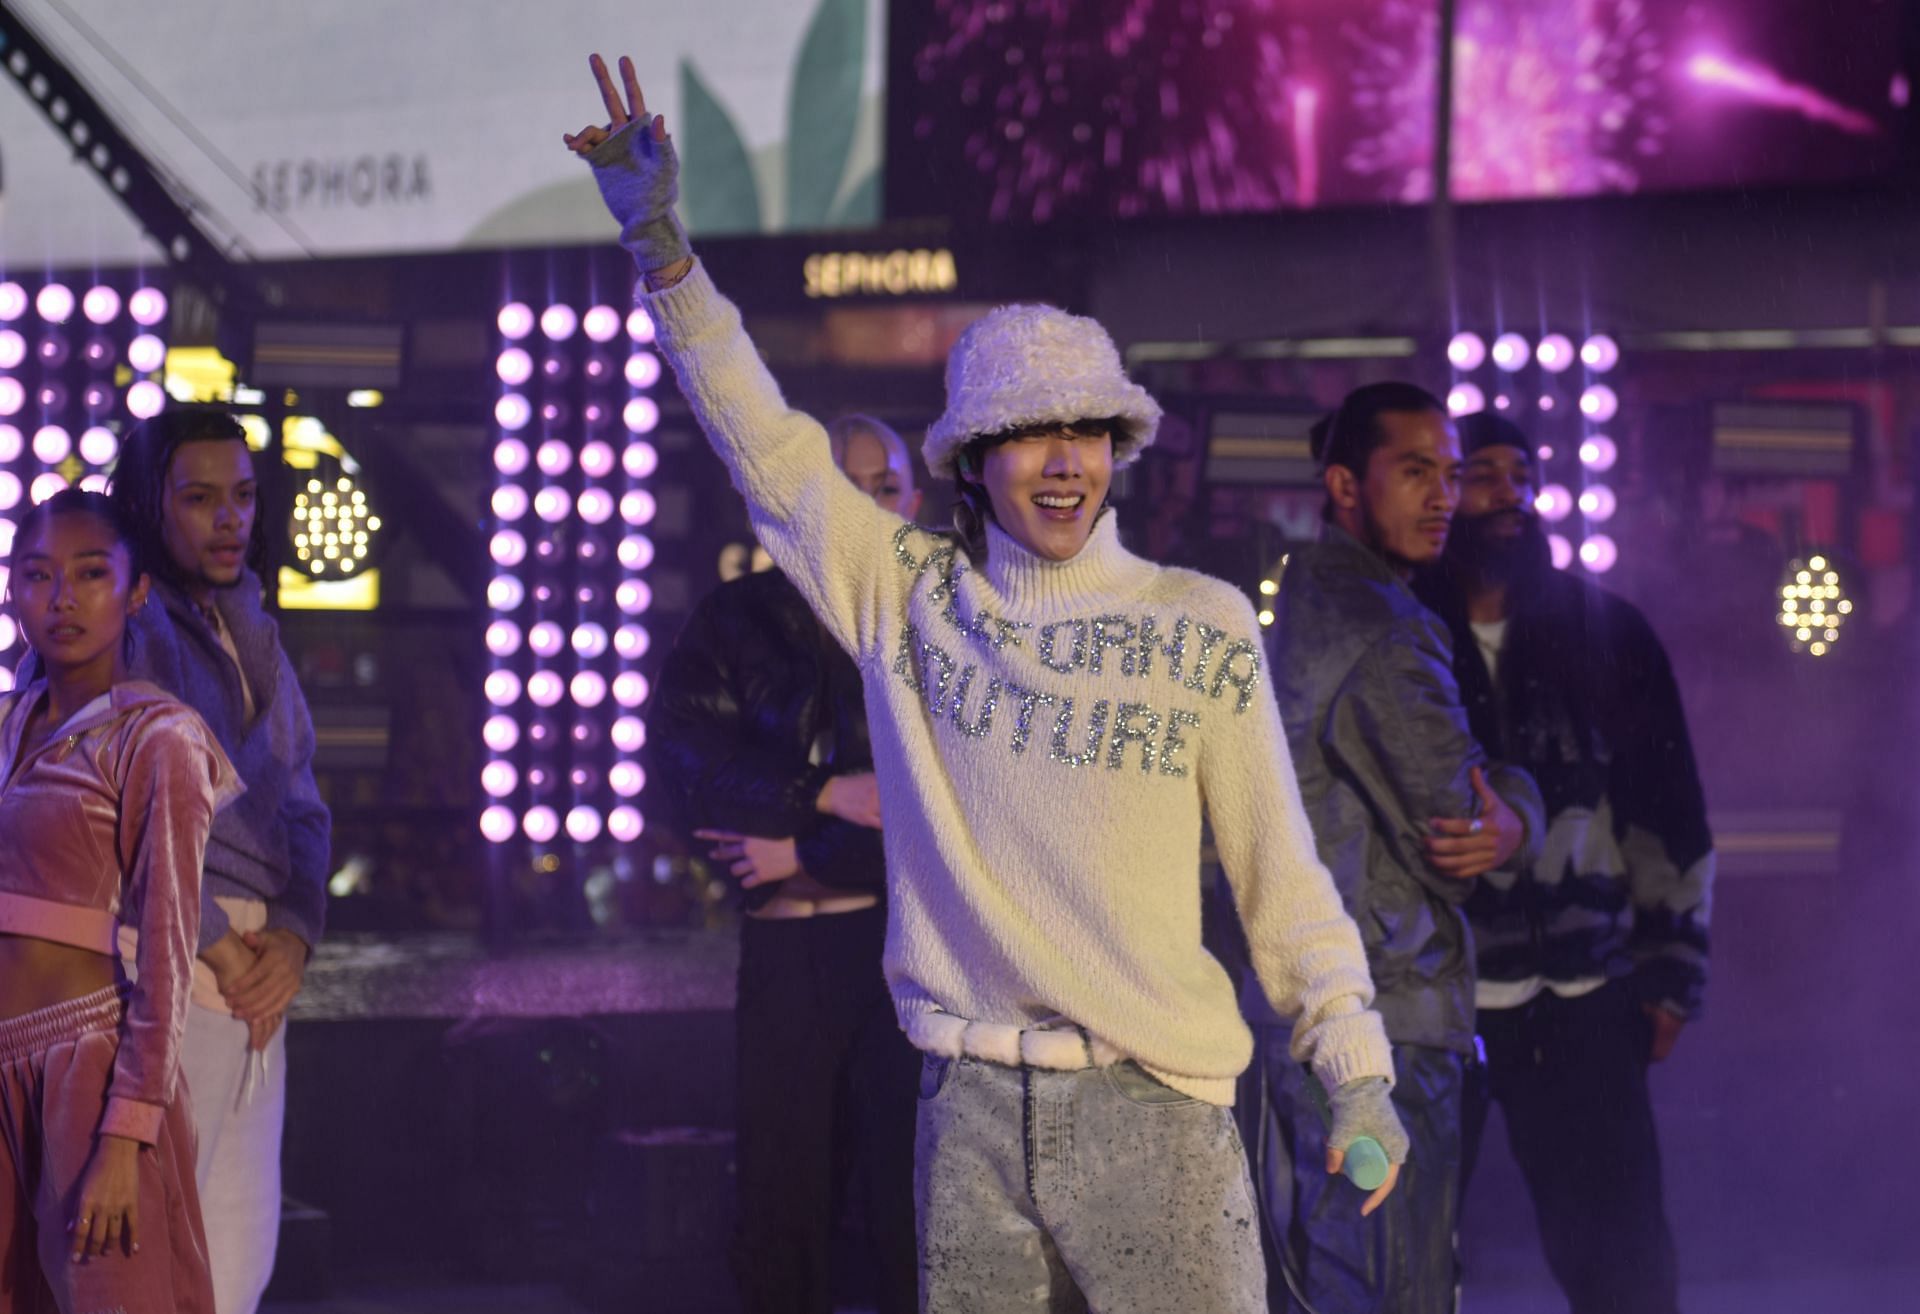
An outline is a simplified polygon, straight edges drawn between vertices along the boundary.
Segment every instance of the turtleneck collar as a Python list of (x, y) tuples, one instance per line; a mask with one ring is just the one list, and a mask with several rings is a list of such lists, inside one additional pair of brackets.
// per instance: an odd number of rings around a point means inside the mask
[(1114, 513), (1102, 513), (1082, 549), (1074, 557), (1058, 562), (1031, 553), (989, 519), (987, 526), (987, 554), (979, 572), (1006, 604), (1009, 616), (1034, 618), (1095, 609), (1138, 589), (1154, 569), (1151, 564), (1127, 551), (1120, 542)]

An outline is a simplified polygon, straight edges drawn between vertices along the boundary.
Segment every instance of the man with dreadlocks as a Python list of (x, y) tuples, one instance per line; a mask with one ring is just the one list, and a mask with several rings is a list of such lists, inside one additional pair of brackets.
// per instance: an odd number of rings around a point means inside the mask
[(309, 708), (262, 600), (262, 585), (251, 564), (258, 559), (256, 480), (245, 432), (229, 412), (209, 406), (164, 411), (129, 432), (113, 475), (111, 498), (138, 538), (139, 554), (153, 572), (152, 603), (134, 619), (131, 674), (159, 685), (201, 712), (248, 787), (241, 799), (218, 814), (206, 849), (198, 959), (182, 1061), (192, 1094), (199, 1149), (196, 1170), (219, 1314), (252, 1314), (272, 1273), (280, 1211), (280, 1155), (286, 1084), (284, 1019), (322, 929), (330, 853), (330, 816), (312, 777), (314, 738)]

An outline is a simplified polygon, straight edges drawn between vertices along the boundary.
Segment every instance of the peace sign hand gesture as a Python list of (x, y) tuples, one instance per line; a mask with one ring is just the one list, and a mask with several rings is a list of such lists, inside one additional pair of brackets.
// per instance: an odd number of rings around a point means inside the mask
[(562, 134), (566, 146), (592, 166), (596, 183), (610, 212), (622, 225), (620, 244), (630, 252), (643, 275), (658, 276), (690, 262), (691, 251), (676, 214), (678, 159), (662, 118), (648, 114), (632, 60), (623, 56), (619, 62), (625, 94), (615, 84), (603, 58), (595, 53), (589, 62), (610, 120), (605, 127), (590, 125), (576, 134)]

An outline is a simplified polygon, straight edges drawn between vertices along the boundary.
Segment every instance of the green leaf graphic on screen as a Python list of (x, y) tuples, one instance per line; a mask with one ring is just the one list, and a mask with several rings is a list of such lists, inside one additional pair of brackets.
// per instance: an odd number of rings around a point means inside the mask
[(799, 50), (787, 113), (787, 227), (796, 228), (819, 227), (826, 223), (846, 171), (860, 109), (861, 80), (865, 54), (866, 0), (821, 0)]
[(880, 169), (876, 167), (869, 170), (827, 221), (827, 226), (832, 228), (855, 227), (877, 222), (880, 211)]
[(728, 112), (707, 87), (689, 59), (681, 62), (682, 141), (679, 146), (683, 213), (688, 227), (695, 232), (756, 232), (764, 227), (758, 191), (745, 146)]

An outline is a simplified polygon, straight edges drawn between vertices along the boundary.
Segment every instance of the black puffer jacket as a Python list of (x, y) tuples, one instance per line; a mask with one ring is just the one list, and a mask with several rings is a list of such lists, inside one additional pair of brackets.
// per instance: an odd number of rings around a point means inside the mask
[[(821, 627), (797, 590), (779, 571), (765, 571), (721, 585), (698, 604), (662, 667), (647, 725), (651, 771), (666, 790), (683, 829), (719, 828), (770, 838), (795, 837), (802, 869), (823, 885), (880, 892), (885, 888), (881, 833), (819, 812), (814, 805), (821, 789), (831, 776), (872, 771), (873, 763), (858, 668)], [(772, 896), (777, 885), (749, 891), (749, 904)]]

